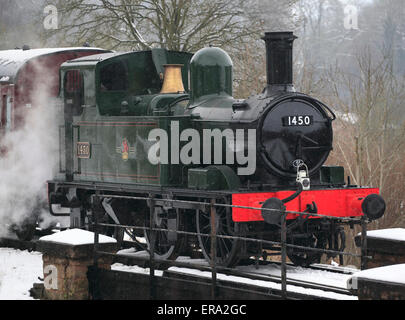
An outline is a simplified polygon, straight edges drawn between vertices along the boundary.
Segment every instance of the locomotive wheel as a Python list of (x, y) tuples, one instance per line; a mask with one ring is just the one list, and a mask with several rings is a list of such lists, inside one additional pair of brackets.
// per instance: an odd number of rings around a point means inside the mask
[[(231, 267), (235, 265), (240, 261), (242, 252), (241, 253), (244, 243), (240, 240), (232, 239), (216, 238), (216, 245), (217, 257), (216, 262), (218, 266)], [(206, 260), (211, 264), (211, 237), (200, 235), (203, 234), (211, 235), (211, 214), (209, 210), (205, 212), (197, 210), (196, 224), (199, 244), (203, 254)], [(235, 230), (229, 230), (230, 227), (235, 229), (235, 225), (232, 222), (229, 226), (227, 218), (226, 208), (216, 207), (216, 234), (219, 235), (229, 236), (235, 234), (240, 234), (238, 225)]]
[[(309, 250), (293, 248), (288, 248), (287, 253), (288, 257), (294, 265), (305, 267), (307, 267), (315, 263), (320, 263), (323, 253), (321, 252)], [(295, 245), (312, 248), (322, 249), (326, 249), (326, 240), (322, 237), (317, 238), (314, 234), (312, 237), (308, 239), (302, 240), (304, 239), (296, 240), (292, 243)]]
[[(177, 240), (173, 242), (169, 238), (169, 231), (160, 230), (155, 232), (155, 236), (154, 257), (160, 260), (173, 260), (177, 259), (182, 248), (184, 247), (185, 239), (182, 235), (177, 234)], [(160, 214), (156, 211), (153, 218), (156, 229), (161, 229), (170, 230), (173, 229), (169, 227), (169, 220), (168, 214)], [(175, 220), (176, 220), (177, 230), (181, 230), (183, 218), (181, 213), (177, 212)], [(151, 231), (147, 229), (144, 232), (145, 238), (147, 245), (149, 251), (151, 247), (150, 238), (151, 240)], [(150, 223), (150, 217), (148, 213), (145, 220), (145, 227), (149, 229)]]

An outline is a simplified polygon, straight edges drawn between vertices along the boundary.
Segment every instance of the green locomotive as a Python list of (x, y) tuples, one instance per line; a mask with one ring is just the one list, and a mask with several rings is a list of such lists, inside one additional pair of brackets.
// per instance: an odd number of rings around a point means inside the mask
[[(295, 92), (292, 82), (292, 45), (295, 38), (291, 33), (267, 33), (265, 37), (268, 57), (268, 84), (263, 93), (244, 100), (235, 100), (232, 96), (232, 61), (226, 52), (218, 48), (205, 48), (194, 54), (157, 49), (140, 52), (102, 54), (69, 61), (61, 66), (62, 96), (64, 103), (64, 123), (60, 131), (60, 174), (48, 183), (51, 214), (58, 215), (58, 208), (68, 208), (72, 227), (82, 228), (95, 217), (119, 224), (149, 226), (151, 210), (154, 225), (161, 229), (197, 231), (198, 236), (192, 238), (165, 231), (159, 231), (155, 248), (156, 255), (163, 259), (172, 259), (187, 247), (200, 248), (206, 259), (210, 260), (211, 246), (210, 238), (201, 234), (209, 234), (211, 229), (210, 212), (197, 203), (214, 201), (218, 203), (258, 208), (275, 205), (269, 199), (283, 200), (288, 210), (303, 212), (316, 212), (343, 217), (354, 217), (366, 214), (374, 220), (384, 214), (385, 206), (376, 189), (345, 186), (343, 167), (322, 167), (332, 149), (333, 136), (332, 123), (334, 116), (329, 108), (314, 98)], [(216, 234), (257, 237), (273, 240), (279, 240), (280, 230), (275, 217), (259, 210), (223, 207), (216, 211)], [(326, 248), (331, 236), (340, 236), (340, 225), (333, 221), (326, 222), (321, 219), (308, 219), (299, 225), (292, 223), (297, 217), (289, 216), (289, 243)], [(235, 239), (218, 238), (217, 245), (218, 262), (223, 265), (233, 265), (243, 258), (260, 253), (264, 248)], [(321, 255), (289, 250), (290, 259), (299, 264), (308, 264), (318, 260)], [(148, 242), (148, 232), (126, 230), (134, 239), (145, 236)], [(95, 193), (101, 201), (97, 210), (91, 200)], [(153, 197), (153, 205), (141, 197)]]

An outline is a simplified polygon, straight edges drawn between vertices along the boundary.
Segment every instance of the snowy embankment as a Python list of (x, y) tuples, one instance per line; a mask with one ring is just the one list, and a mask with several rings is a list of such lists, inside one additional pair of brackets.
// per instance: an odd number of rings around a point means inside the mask
[[(32, 300), (29, 291), (43, 274), (42, 254), (37, 252), (31, 252), (5, 248), (0, 248), (0, 300)], [(332, 272), (288, 266), (287, 278), (291, 280), (311, 282), (343, 289), (347, 289), (347, 283), (350, 278), (367, 279), (405, 285), (405, 264), (402, 264), (358, 272), (348, 268), (349, 274), (341, 274)], [(49, 238), (45, 237), (41, 239), (57, 243), (69, 241), (70, 245), (76, 245), (92, 243), (94, 239), (94, 233), (73, 230), (64, 233), (56, 234)], [(356, 300), (356, 297), (349, 296), (312, 289), (305, 289), (297, 286), (289, 285), (288, 290), (293, 292), (316, 295), (322, 297), (335, 299)], [(280, 284), (269, 281), (247, 279), (229, 276), (218, 273), (218, 279), (228, 281), (245, 283), (280, 290)], [(261, 266), (258, 270), (251, 266), (247, 267), (238, 267), (239, 271), (243, 271), (247, 273), (280, 277), (281, 273), (280, 266), (274, 265)], [(370, 231), (368, 237), (396, 239), (398, 241), (405, 241), (405, 229), (390, 229), (386, 230)], [(113, 264), (112, 270), (145, 274), (149, 274), (149, 269)], [(196, 274), (202, 277), (211, 277), (211, 273), (185, 268), (178, 268), (172, 267), (169, 271), (191, 275)], [(138, 252), (134, 249), (128, 249), (118, 252), (124, 256), (131, 256), (148, 257), (147, 252)], [(194, 260), (187, 257), (179, 257), (178, 262), (206, 265), (206, 261), (200, 259)], [(100, 237), (100, 242), (115, 242), (115, 239)], [(156, 276), (162, 276), (164, 272), (156, 271)]]
[(0, 248), (0, 300), (34, 300), (30, 296), (29, 290), (33, 287), (33, 284), (39, 282), (38, 277), (43, 277), (43, 271), (42, 254), (37, 252), (31, 252), (5, 248)]

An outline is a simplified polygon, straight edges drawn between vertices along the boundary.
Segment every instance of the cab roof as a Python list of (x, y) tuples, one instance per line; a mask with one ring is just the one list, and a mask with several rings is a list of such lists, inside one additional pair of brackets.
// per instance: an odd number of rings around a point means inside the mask
[(141, 55), (146, 56), (144, 55), (150, 56), (154, 65), (159, 73), (164, 73), (164, 65), (169, 64), (186, 64), (188, 70), (189, 61), (193, 55), (193, 53), (168, 50), (163, 48), (153, 48), (153, 49), (141, 51), (117, 52), (110, 52), (83, 57), (68, 61), (62, 64), (61, 69), (70, 69), (78, 67), (88, 67), (97, 68), (97, 65), (103, 62), (109, 63), (110, 60), (120, 59), (125, 57), (129, 57), (130, 59), (135, 60)]

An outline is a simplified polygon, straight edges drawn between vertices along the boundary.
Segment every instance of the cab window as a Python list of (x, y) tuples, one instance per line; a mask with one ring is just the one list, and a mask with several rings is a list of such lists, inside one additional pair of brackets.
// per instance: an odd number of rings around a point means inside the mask
[(66, 72), (64, 79), (64, 93), (65, 105), (74, 117), (82, 114), (84, 101), (84, 86), (83, 75), (80, 70), (70, 70)]
[(104, 92), (109, 91), (128, 91), (128, 73), (126, 65), (122, 62), (115, 62), (101, 68), (100, 73), (100, 91)]
[(65, 78), (65, 92), (69, 94), (80, 92), (82, 88), (82, 75), (80, 71), (78, 70), (71, 70), (66, 73)]

